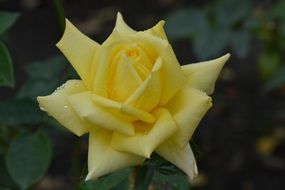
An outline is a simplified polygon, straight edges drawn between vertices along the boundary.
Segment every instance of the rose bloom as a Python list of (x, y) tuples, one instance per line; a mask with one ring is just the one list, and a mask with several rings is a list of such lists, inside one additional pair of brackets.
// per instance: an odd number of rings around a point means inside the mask
[(124, 21), (120, 13), (118, 13), (115, 27), (111, 35), (100, 45), (77, 30), (67, 19), (65, 31), (57, 46), (76, 70), (81, 80), (69, 80), (50, 95), (37, 97), (41, 108), (54, 118), (65, 127), (78, 136), (89, 133), (88, 172), (86, 179), (95, 179), (101, 176), (122, 168), (141, 164), (155, 152), (182, 170), (191, 179), (197, 175), (197, 168), (194, 156), (190, 146), (189, 141), (195, 129), (200, 121), (212, 104), (209, 96), (213, 91), (215, 82), (224, 64), (229, 58), (229, 54), (214, 60), (199, 63), (180, 66), (163, 29), (164, 21), (160, 21), (156, 26), (144, 31), (136, 31), (130, 28)]

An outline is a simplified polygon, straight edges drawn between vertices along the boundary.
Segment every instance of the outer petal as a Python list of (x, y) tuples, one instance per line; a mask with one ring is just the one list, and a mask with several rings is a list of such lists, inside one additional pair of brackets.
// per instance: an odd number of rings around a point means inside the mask
[(176, 145), (173, 141), (168, 140), (159, 145), (155, 151), (156, 152), (164, 158), (179, 168), (186, 173), (190, 180), (197, 176), (198, 172), (198, 171), (194, 155), (189, 144), (184, 148), (181, 148)]
[(153, 35), (162, 39), (167, 40), (167, 37), (165, 33), (164, 28), (165, 21), (159, 21), (155, 26), (145, 31), (145, 32)]
[(159, 56), (163, 59), (162, 76), (163, 80), (162, 83), (163, 89), (162, 96), (160, 101), (160, 105), (164, 105), (171, 99), (174, 94), (179, 91), (184, 84), (185, 84), (186, 80), (185, 76), (184, 76), (178, 61), (172, 48), (168, 41), (166, 40), (161, 39), (149, 34), (144, 32), (138, 32), (137, 35), (137, 41), (148, 54), (151, 57)]
[(110, 130), (119, 132), (128, 135), (134, 135), (134, 129), (132, 124), (117, 115), (113, 114), (110, 110), (106, 110), (92, 101), (92, 95), (90, 91), (89, 91), (77, 94), (68, 97), (68, 100), (75, 111), (81, 118), (99, 127), (101, 127)]
[(113, 134), (105, 130), (99, 130), (95, 132), (90, 132), (89, 141), (88, 165), (89, 172), (85, 180), (94, 179), (99, 177), (112, 172), (119, 169), (131, 166), (140, 165), (144, 160), (144, 158), (136, 155), (118, 151), (115, 150), (110, 147), (110, 141)]
[(161, 83), (161, 69), (163, 64), (161, 58), (158, 58), (153, 68), (151, 73), (136, 91), (126, 100), (124, 104), (133, 106), (146, 111), (150, 111), (155, 107), (157, 106), (160, 100), (162, 91), (161, 93), (162, 88)]
[(118, 12), (117, 15), (116, 23), (114, 28), (110, 36), (106, 39), (102, 45), (109, 45), (114, 42), (117, 41), (118, 41), (124, 38), (128, 38), (128, 36), (132, 36), (134, 34), (138, 32), (134, 30), (126, 24), (120, 12)]
[(170, 112), (179, 128), (175, 134), (171, 137), (176, 144), (183, 148), (187, 145), (193, 133), (200, 121), (212, 104), (211, 102), (211, 98), (201, 91), (196, 89), (184, 89), (177, 93), (166, 106), (166, 107)]
[[(135, 136), (130, 137), (128, 136), (117, 133), (114, 133), (112, 138), (111, 145), (114, 149), (128, 152), (143, 156), (149, 158), (151, 154), (157, 146), (169, 137), (176, 131), (177, 127), (172, 118), (170, 114), (166, 109), (161, 108), (154, 111), (154, 115), (157, 117), (157, 121), (153, 126), (147, 125), (144, 123), (138, 123), (134, 127), (143, 128), (151, 128), (148, 133), (147, 131), (143, 132), (136, 132)], [(141, 125), (143, 126), (136, 126)]]
[(37, 97), (37, 100), (42, 110), (46, 111), (50, 115), (53, 117), (65, 127), (71, 131), (72, 132), (79, 136), (82, 135), (92, 128), (92, 125), (89, 123), (80, 119), (74, 111), (67, 100), (68, 96), (86, 91), (86, 88), (81, 80), (69, 80), (50, 95), (48, 96), (43, 96)]
[(83, 34), (70, 22), (66, 19), (66, 25), (64, 33), (60, 41), (56, 44), (58, 48), (59, 48), (69, 61), (75, 69), (87, 87), (89, 88), (91, 87), (90, 70), (94, 55), (96, 50), (99, 46), (99, 44), (98, 44)]
[(117, 15), (116, 24), (114, 30), (116, 30), (121, 33), (131, 34), (136, 33), (136, 31), (129, 27), (125, 22), (120, 12), (118, 12)]
[(208, 61), (182, 66), (183, 73), (187, 76), (187, 86), (190, 87), (199, 89), (207, 93), (208, 94), (212, 94), (214, 90), (215, 84), (216, 81), (219, 75), (219, 74), (227, 60), (229, 59), (230, 55), (231, 54), (227, 54), (219, 58), (209, 61)]

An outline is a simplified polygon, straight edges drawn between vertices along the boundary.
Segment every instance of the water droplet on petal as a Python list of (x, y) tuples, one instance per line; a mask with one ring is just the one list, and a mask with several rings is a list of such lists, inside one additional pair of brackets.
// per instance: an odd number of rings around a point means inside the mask
[(54, 92), (56, 92), (60, 90), (63, 90), (65, 88), (65, 84), (62, 85), (58, 87), (57, 88)]
[(40, 107), (40, 111), (41, 110), (46, 112), (47, 111), (44, 107)]

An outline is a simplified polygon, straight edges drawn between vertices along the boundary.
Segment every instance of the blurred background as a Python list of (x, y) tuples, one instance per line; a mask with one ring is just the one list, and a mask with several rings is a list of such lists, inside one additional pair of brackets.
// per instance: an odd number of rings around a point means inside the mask
[(253, 1), (241, 0), (146, 0), (142, 1), (122, 0), (113, 1), (109, 0), (81, 0), (0, 0), (0, 189), (27, 189), (44, 190), (77, 189), (81, 190), (104, 189), (128, 189), (128, 179), (131, 173), (130, 169), (120, 171), (94, 182), (85, 182), (88, 141), (86, 136), (79, 138), (68, 132), (55, 121), (39, 109), (35, 98), (39, 95), (47, 95), (69, 78), (77, 78), (76, 74), (55, 46), (62, 34), (64, 27), (64, 17), (68, 18), (84, 33), (101, 43), (111, 32), (114, 26), (117, 11), (121, 11), (127, 23), (136, 30), (143, 30), (151, 27), (162, 19), (166, 21), (165, 30), (181, 65), (215, 58), (230, 52), (232, 56), (221, 73), (213, 98), (214, 105), (200, 124), (193, 137), (191, 144), (196, 154), (200, 175), (190, 186), (181, 173), (157, 157), (153, 163), (146, 163), (140, 170), (139, 176), (150, 176), (146, 182), (143, 178), (138, 178), (143, 185), (140, 189), (153, 189), (236, 190), (285, 190), (285, 42), (285, 0), (257, 0)]

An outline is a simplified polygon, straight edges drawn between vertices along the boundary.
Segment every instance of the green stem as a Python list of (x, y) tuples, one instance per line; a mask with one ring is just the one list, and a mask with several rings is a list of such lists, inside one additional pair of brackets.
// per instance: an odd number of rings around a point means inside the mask
[(62, 0), (54, 0), (54, 4), (57, 17), (59, 25), (61, 31), (63, 32), (65, 28), (65, 17), (63, 5)]

